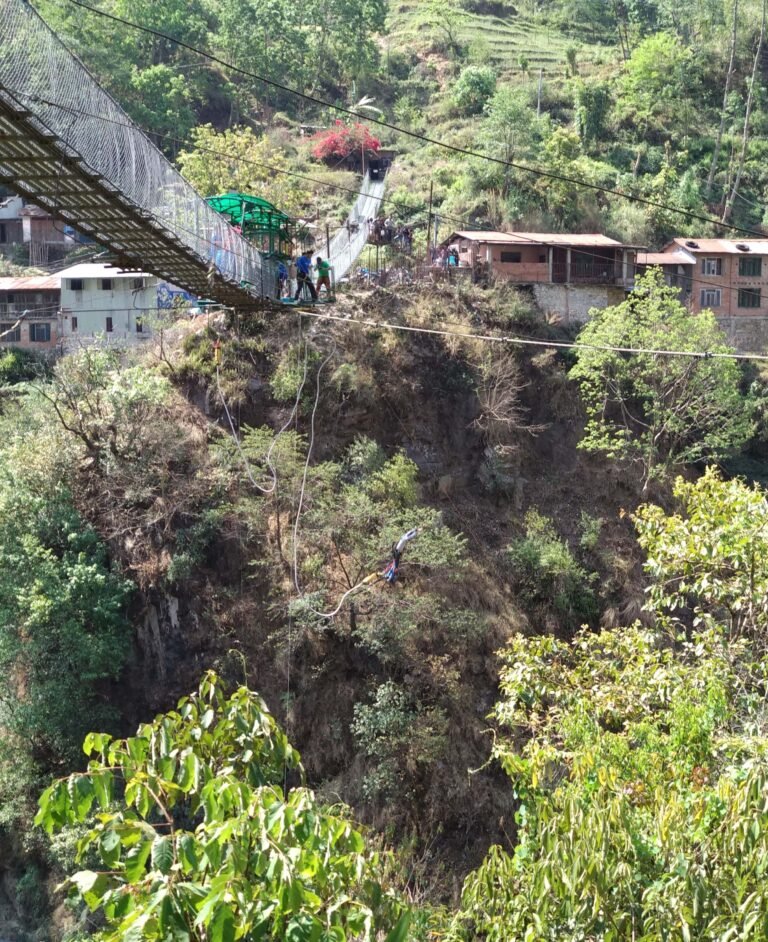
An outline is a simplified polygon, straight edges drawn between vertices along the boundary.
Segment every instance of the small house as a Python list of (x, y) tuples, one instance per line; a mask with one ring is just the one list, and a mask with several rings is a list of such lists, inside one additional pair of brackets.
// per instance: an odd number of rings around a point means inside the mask
[(601, 234), (574, 234), (461, 230), (453, 233), (440, 246), (448, 251), (454, 250), (458, 255), (458, 265), (472, 270), (476, 275), (483, 274), (521, 286), (530, 286), (540, 306), (575, 320), (585, 320), (590, 308), (618, 303), (633, 286), (638, 247), (624, 244)]
[(55, 347), (59, 339), (60, 277), (55, 275), (20, 277), (0, 277), (0, 335), (0, 346), (16, 346), (26, 349), (43, 350)]

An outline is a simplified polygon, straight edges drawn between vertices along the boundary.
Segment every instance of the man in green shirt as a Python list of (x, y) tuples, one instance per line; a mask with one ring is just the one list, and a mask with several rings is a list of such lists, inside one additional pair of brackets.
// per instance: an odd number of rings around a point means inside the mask
[(316, 286), (316, 290), (319, 296), (321, 286), (325, 286), (327, 295), (330, 296), (332, 291), (330, 277), (331, 266), (329, 262), (322, 259), (319, 255), (316, 260), (316, 268), (318, 275)]

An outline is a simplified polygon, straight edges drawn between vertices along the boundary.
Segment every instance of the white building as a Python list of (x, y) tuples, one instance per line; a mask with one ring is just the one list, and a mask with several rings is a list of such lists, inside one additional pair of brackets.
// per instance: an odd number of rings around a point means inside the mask
[(147, 338), (159, 320), (167, 318), (172, 307), (171, 300), (179, 295), (190, 300), (189, 296), (150, 274), (113, 268), (102, 264), (82, 263), (61, 271), (61, 334), (65, 341), (102, 335), (108, 340), (132, 341)]

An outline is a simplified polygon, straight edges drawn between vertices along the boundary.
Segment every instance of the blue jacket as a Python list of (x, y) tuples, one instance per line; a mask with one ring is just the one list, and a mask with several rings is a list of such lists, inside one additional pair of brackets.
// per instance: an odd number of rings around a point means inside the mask
[(312, 264), (311, 259), (303, 255), (297, 259), (296, 266), (298, 272), (304, 275), (309, 275), (311, 272)]

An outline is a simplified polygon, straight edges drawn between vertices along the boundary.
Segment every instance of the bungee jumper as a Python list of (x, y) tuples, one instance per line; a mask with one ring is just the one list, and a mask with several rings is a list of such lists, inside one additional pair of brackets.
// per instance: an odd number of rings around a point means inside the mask
[(386, 568), (380, 575), (388, 584), (393, 585), (398, 578), (400, 561), (404, 550), (408, 543), (422, 532), (422, 527), (413, 528), (402, 535), (397, 543), (392, 546), (392, 559)]
[(405, 548), (409, 542), (423, 532), (424, 527), (416, 527), (408, 531), (401, 536), (397, 543), (392, 545), (392, 559), (384, 570), (371, 573), (343, 594), (335, 609), (329, 612), (321, 612), (310, 609), (314, 614), (322, 618), (333, 618), (340, 612), (347, 598), (364, 588), (371, 586), (381, 579), (385, 581), (390, 585), (394, 585), (398, 577), (400, 561)]

